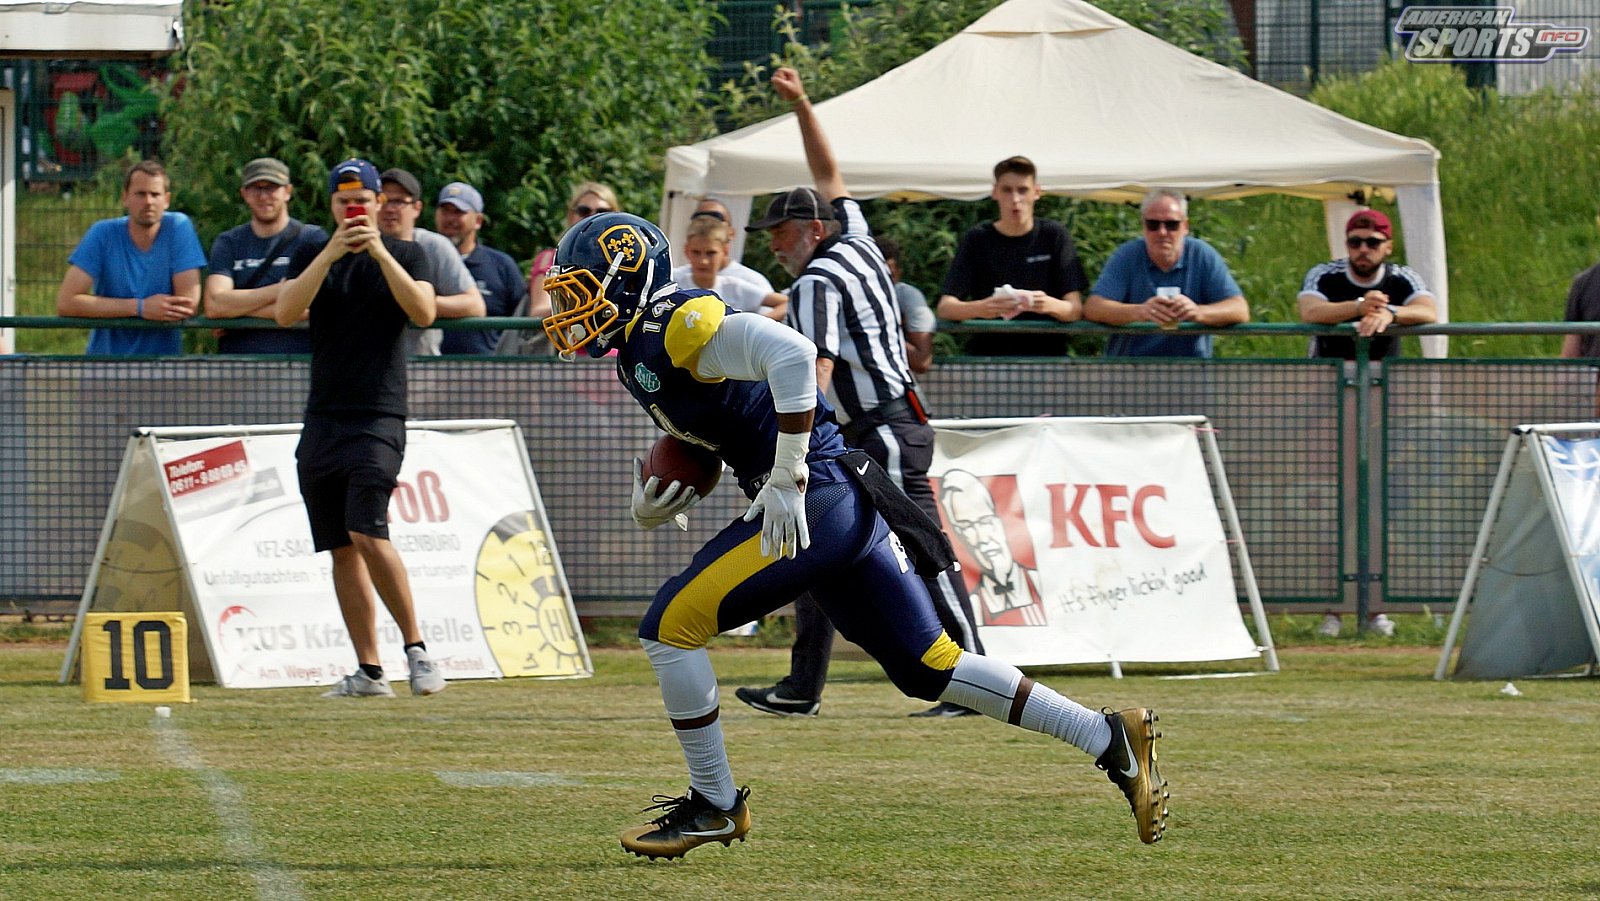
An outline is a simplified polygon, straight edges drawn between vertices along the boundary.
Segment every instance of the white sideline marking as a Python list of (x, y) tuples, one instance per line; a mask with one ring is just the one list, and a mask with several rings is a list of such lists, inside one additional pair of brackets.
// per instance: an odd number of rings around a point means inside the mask
[(1217, 673), (1190, 674), (1161, 676), (1155, 677), (1162, 680), (1172, 680), (1176, 681), (1187, 680), (1214, 679), (1239, 678), (1252, 677), (1271, 674), (1263, 671), (1249, 671), (1245, 672)]
[(166, 758), (177, 767), (193, 772), (208, 791), (212, 807), (222, 827), (224, 848), (231, 857), (246, 867), (256, 885), (257, 897), (265, 901), (301, 901), (304, 896), (303, 888), (295, 876), (278, 865), (264, 860), (253, 840), (246, 803), (242, 790), (222, 771), (209, 767), (171, 719), (153, 719), (153, 726), (158, 746)]
[(558, 774), (547, 773), (502, 771), (436, 771), (435, 775), (444, 784), (459, 788), (537, 787), (550, 786), (575, 786), (583, 783), (579, 780)]
[(83, 768), (2, 768), (0, 772), (0, 783), (43, 785), (110, 782), (120, 778), (119, 773)]

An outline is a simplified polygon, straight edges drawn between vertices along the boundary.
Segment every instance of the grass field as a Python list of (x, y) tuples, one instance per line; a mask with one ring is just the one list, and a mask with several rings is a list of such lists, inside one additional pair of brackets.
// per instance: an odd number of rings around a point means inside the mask
[(592, 680), (459, 683), (433, 699), (320, 701), (316, 690), (228, 691), (196, 685), (194, 702), (157, 721), (148, 705), (88, 705), (54, 681), (64, 647), (47, 631), (13, 631), (0, 659), (0, 898), (484, 898), (1353, 899), (1576, 899), (1600, 896), (1593, 813), (1600, 795), (1591, 772), (1600, 730), (1600, 686), (1593, 679), (1519, 680), (1519, 697), (1501, 694), (1503, 683), (1433, 683), (1437, 647), (1368, 640), (1280, 646), (1283, 673), (1231, 679), (1171, 680), (1186, 667), (1132, 667), (1123, 681), (1077, 667), (1034, 674), (1088, 705), (1153, 705), (1163, 717), (1162, 761), (1174, 795), (1166, 840), (1142, 847), (1122, 798), (1081, 752), (1043, 737), (976, 718), (931, 722), (903, 716), (923, 705), (899, 696), (869, 662), (839, 661), (818, 720), (768, 718), (733, 701), (732, 686), (768, 682), (788, 664), (783, 649), (714, 647), (736, 779), (753, 787), (749, 843), (700, 848), (678, 863), (647, 862), (623, 853), (615, 839), (657, 792), (679, 794), (687, 782), (644, 654), (624, 647), (596, 647)]

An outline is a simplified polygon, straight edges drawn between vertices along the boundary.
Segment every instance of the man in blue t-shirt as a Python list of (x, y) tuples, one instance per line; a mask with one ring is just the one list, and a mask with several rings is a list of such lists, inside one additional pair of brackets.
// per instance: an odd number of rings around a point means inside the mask
[[(139, 318), (159, 322), (178, 323), (195, 315), (200, 296), (200, 269), (207, 263), (191, 221), (183, 213), (169, 212), (171, 196), (168, 177), (160, 162), (145, 160), (133, 166), (125, 176), (122, 203), (129, 215), (95, 222), (69, 257), (69, 267), (58, 291), (57, 314), (66, 317), (110, 318)], [(182, 353), (181, 331), (174, 329), (125, 329), (93, 328), (85, 353), (93, 355), (174, 355)]]
[[(1165, 329), (1175, 329), (1182, 321), (1208, 326), (1229, 326), (1249, 321), (1249, 306), (1219, 253), (1206, 242), (1190, 236), (1186, 197), (1176, 191), (1160, 190), (1150, 193), (1141, 204), (1143, 238), (1124, 243), (1110, 256), (1084, 307), (1084, 319), (1114, 325), (1153, 321)], [(1212, 357), (1212, 336), (1118, 335), (1108, 341), (1105, 356)]]
[[(319, 226), (304, 224), (288, 216), (288, 203), (294, 191), (288, 166), (275, 158), (260, 158), (248, 162), (242, 170), (240, 194), (251, 211), (251, 221), (220, 234), (212, 245), (209, 270), (205, 282), (204, 308), (207, 317), (214, 319), (249, 317), (272, 320), (291, 256), (301, 244), (320, 248), (328, 242), (328, 233)], [(224, 329), (219, 337), (219, 352), (236, 354), (310, 354), (310, 333), (303, 322), (291, 328), (267, 329)]]
[[(436, 204), (435, 219), (437, 230), (454, 244), (482, 295), (487, 316), (496, 317), (513, 316), (526, 293), (526, 283), (516, 262), (508, 254), (478, 242), (478, 235), (486, 220), (482, 195), (477, 189), (463, 182), (451, 182), (441, 190)], [(499, 331), (477, 330), (451, 330), (444, 332), (440, 350), (442, 354), (493, 354), (500, 335)]]

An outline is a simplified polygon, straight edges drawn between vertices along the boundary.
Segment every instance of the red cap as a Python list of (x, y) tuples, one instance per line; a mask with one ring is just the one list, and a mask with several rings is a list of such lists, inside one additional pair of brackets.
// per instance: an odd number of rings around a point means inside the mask
[(1355, 229), (1367, 229), (1379, 232), (1387, 238), (1392, 238), (1392, 228), (1390, 220), (1384, 213), (1369, 209), (1359, 211), (1352, 215), (1347, 222), (1345, 230), (1347, 234)]

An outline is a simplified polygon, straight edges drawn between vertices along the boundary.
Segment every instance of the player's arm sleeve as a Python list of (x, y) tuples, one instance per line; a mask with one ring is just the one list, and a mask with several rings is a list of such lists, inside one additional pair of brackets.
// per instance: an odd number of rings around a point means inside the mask
[(775, 410), (780, 413), (802, 413), (815, 409), (817, 392), (815, 365), (816, 347), (802, 335), (782, 324), (763, 316), (751, 314), (735, 314), (725, 318), (700, 353), (695, 375), (702, 380), (710, 381), (727, 378), (749, 381), (766, 380), (773, 396)]

